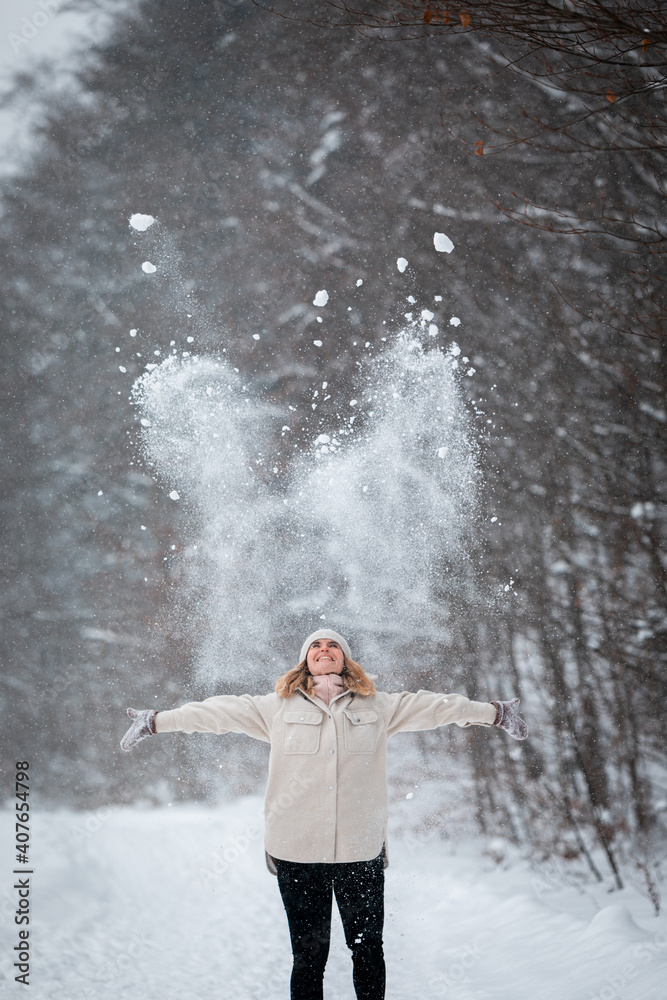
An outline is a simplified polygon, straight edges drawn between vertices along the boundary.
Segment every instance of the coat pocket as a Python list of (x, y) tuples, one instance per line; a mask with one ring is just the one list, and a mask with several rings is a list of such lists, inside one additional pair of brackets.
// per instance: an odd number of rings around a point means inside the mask
[(378, 722), (378, 714), (371, 710), (362, 710), (344, 709), (344, 730), (346, 751), (350, 753), (373, 753), (376, 747), (379, 727)]
[(283, 719), (283, 751), (287, 754), (314, 754), (318, 752), (320, 741), (320, 729), (323, 717), (321, 712), (295, 711), (297, 712), (285, 712)]

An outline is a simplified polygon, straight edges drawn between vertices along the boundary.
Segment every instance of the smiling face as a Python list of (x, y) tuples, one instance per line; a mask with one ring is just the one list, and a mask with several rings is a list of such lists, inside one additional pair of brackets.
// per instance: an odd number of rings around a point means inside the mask
[(308, 669), (313, 676), (322, 675), (330, 673), (342, 673), (344, 666), (344, 655), (340, 646), (336, 641), (329, 639), (318, 639), (312, 642), (308, 650), (306, 660)]

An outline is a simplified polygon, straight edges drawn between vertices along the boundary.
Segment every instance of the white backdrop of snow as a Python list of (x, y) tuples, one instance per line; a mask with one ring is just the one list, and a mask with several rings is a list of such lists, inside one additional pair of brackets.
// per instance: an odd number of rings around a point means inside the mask
[[(92, 812), (34, 812), (32, 823), (34, 880), (32, 900), (30, 997), (34, 1000), (186, 1000), (208, 996), (248, 1000), (285, 1000), (289, 992), (290, 954), (288, 930), (275, 878), (266, 871), (262, 853), (262, 801), (256, 796), (212, 809), (190, 806), (151, 809), (111, 807)], [(661, 1000), (667, 979), (667, 929), (663, 918), (653, 918), (649, 901), (630, 888), (609, 897), (605, 889), (579, 891), (518, 864), (507, 870), (482, 855), (483, 841), (469, 842), (456, 851), (436, 837), (391, 837), (391, 866), (387, 869), (385, 939), (388, 977), (387, 1000), (642, 1000)], [(23, 993), (13, 978), (16, 892), (6, 869), (0, 911), (0, 990), (6, 998)], [(326, 1000), (352, 1000), (351, 963), (336, 913), (325, 981)], [(0, 814), (0, 851), (6, 860), (13, 854), (15, 813), (4, 809)], [(419, 789), (403, 811), (419, 808)]]
[(11, 103), (4, 100), (13, 88), (15, 74), (29, 74), (46, 60), (52, 70), (46, 80), (49, 98), (59, 91), (78, 91), (82, 85), (78, 73), (115, 25), (113, 13), (126, 5), (127, 0), (105, 3), (73, 4), (60, 0), (39, 0), (31, 4), (23, 0), (2, 0), (0, 7), (0, 175), (13, 173), (29, 156), (39, 141), (40, 132), (34, 128), (42, 122), (44, 114), (44, 89), (23, 87), (20, 100)]

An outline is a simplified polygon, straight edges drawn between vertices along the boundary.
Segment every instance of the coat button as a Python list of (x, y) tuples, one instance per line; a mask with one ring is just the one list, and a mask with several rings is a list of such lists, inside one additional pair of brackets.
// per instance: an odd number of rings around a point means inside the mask
[(330, 754), (334, 754), (335, 752), (332, 748), (330, 751)]

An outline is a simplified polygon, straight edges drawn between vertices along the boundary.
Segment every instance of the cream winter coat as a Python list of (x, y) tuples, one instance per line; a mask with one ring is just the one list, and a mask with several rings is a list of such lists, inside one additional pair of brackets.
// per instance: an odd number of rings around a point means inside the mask
[(455, 722), (458, 726), (493, 725), (497, 713), (493, 704), (474, 702), (461, 695), (428, 692), (376, 693), (368, 697), (346, 691), (329, 704), (298, 689), (291, 697), (283, 698), (276, 693), (260, 696), (218, 696), (156, 714), (156, 732), (240, 732), (271, 744), (265, 806), (267, 864), (275, 874), (275, 859), (300, 862), (353, 862), (374, 859), (385, 847), (387, 818), (386, 739), (401, 731), (427, 730)]

